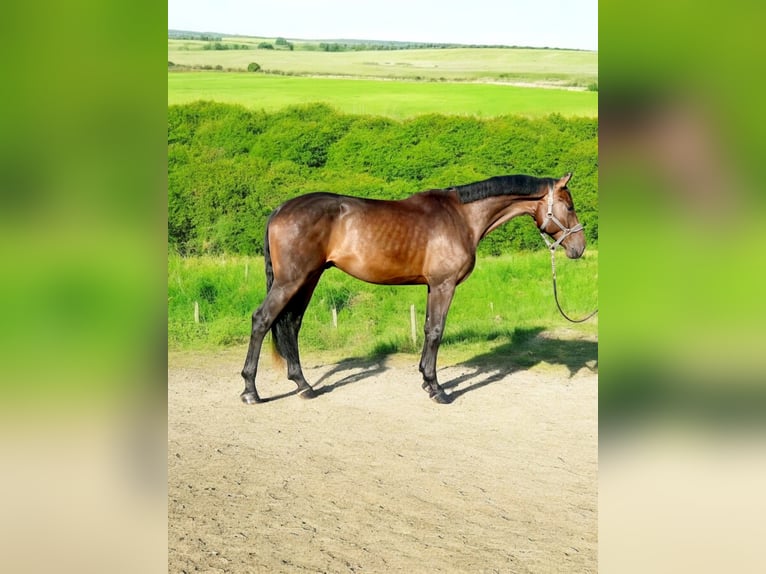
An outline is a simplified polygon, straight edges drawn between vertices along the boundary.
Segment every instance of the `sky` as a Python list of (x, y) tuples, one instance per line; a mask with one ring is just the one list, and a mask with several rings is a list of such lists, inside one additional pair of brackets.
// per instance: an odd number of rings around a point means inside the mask
[(352, 39), (471, 44), (492, 44), (598, 50), (598, 0), (470, 0), (459, 2), (444, 0), (168, 0), (168, 29), (294, 39)]

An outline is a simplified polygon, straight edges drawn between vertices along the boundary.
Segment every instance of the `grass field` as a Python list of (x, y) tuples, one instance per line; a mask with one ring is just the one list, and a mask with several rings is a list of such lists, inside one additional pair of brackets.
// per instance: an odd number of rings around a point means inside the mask
[(491, 117), (503, 115), (541, 116), (556, 112), (566, 116), (580, 116), (595, 117), (598, 113), (598, 92), (561, 90), (475, 83), (456, 83), (291, 77), (250, 73), (214, 72), (168, 72), (168, 105), (180, 104), (202, 99), (241, 104), (249, 108), (272, 111), (288, 105), (312, 102), (324, 102), (339, 110), (347, 113), (381, 115), (400, 119), (428, 113), (435, 113)]
[[(484, 48), (479, 49), (465, 48), (332, 52), (295, 50), (202, 50), (203, 41), (168, 40), (168, 59), (176, 65), (189, 66), (220, 66), (225, 69), (246, 70), (250, 62), (257, 62), (263, 70), (298, 75), (324, 75), (392, 79), (482, 81), (516, 82), (541, 85), (584, 88), (598, 81), (598, 52), (559, 50)], [(257, 45), (259, 40), (248, 38), (227, 38), (231, 43)]]
[[(523, 333), (568, 329), (577, 334), (592, 335), (597, 332), (598, 318), (573, 326), (560, 316), (553, 301), (549, 255), (546, 249), (532, 252), (520, 252), (497, 257), (479, 257), (473, 275), (458, 288), (448, 318), (443, 349), (453, 360), (460, 360), (493, 347), (513, 343)], [(365, 356), (398, 352), (418, 353), (422, 345), (426, 292), (425, 286), (375, 286), (360, 281), (332, 268), (323, 275), (304, 319), (301, 341), (304, 348), (336, 353), (340, 356)], [(263, 258), (247, 257), (182, 257), (170, 255), (168, 263), (168, 341), (171, 348), (202, 348), (223, 345), (246, 345), (250, 326), (250, 315), (265, 296)], [(588, 250), (580, 260), (569, 260), (561, 254), (557, 260), (560, 301), (571, 317), (583, 316), (598, 305), (598, 251)], [(409, 308), (413, 303), (417, 313), (417, 342), (412, 345)], [(332, 306), (338, 310), (338, 327), (332, 325)], [(199, 305), (200, 323), (194, 321), (194, 301)]]

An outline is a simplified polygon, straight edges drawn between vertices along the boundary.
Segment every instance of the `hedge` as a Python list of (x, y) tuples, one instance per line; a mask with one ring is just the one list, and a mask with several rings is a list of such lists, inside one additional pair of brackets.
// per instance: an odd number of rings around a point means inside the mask
[[(556, 178), (570, 171), (575, 174), (570, 184), (580, 221), (584, 224), (589, 244), (598, 244), (598, 122), (591, 118), (566, 118), (555, 114), (538, 119), (510, 116), (483, 119), (459, 116), (427, 115), (401, 121), (378, 117), (342, 114), (321, 103), (292, 107), (273, 113), (249, 110), (240, 106), (204, 101), (168, 107), (168, 237), (171, 248), (183, 255), (210, 253), (261, 254), (266, 220), (271, 211), (287, 199), (313, 191), (325, 191), (372, 198), (402, 198), (419, 191), (468, 183), (497, 175), (519, 173)], [(516, 249), (534, 249), (542, 246), (537, 230), (527, 218), (518, 218), (486, 237), (479, 250), (493, 255)]]

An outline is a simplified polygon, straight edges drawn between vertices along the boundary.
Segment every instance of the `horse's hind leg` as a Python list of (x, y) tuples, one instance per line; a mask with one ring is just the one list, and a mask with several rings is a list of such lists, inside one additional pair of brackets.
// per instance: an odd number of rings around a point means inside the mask
[(294, 284), (286, 286), (274, 285), (269, 291), (266, 298), (259, 308), (253, 313), (251, 335), (245, 364), (241, 373), (245, 381), (245, 389), (240, 395), (243, 402), (250, 404), (261, 402), (255, 386), (255, 379), (260, 352), (265, 335), (285, 306), (299, 289), (301, 284)]
[(311, 276), (289, 302), (274, 324), (272, 330), (277, 351), (287, 362), (287, 375), (298, 387), (300, 397), (306, 399), (313, 398), (317, 395), (305, 378), (301, 368), (298, 341), (298, 336), (301, 326), (303, 317), (321, 275), (321, 270), (316, 275)]

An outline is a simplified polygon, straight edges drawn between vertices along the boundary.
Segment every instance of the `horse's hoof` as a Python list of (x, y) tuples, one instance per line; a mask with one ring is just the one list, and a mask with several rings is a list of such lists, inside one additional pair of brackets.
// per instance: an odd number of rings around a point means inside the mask
[(254, 404), (264, 402), (260, 398), (256, 392), (248, 392), (246, 391), (241, 393), (240, 397), (243, 403), (248, 404)]
[(299, 392), (299, 397), (303, 399), (312, 399), (317, 397), (317, 394), (312, 387), (308, 387)]
[(444, 392), (443, 390), (440, 390), (435, 393), (430, 394), (430, 398), (437, 403), (442, 404), (450, 404), (452, 401), (452, 397)]

